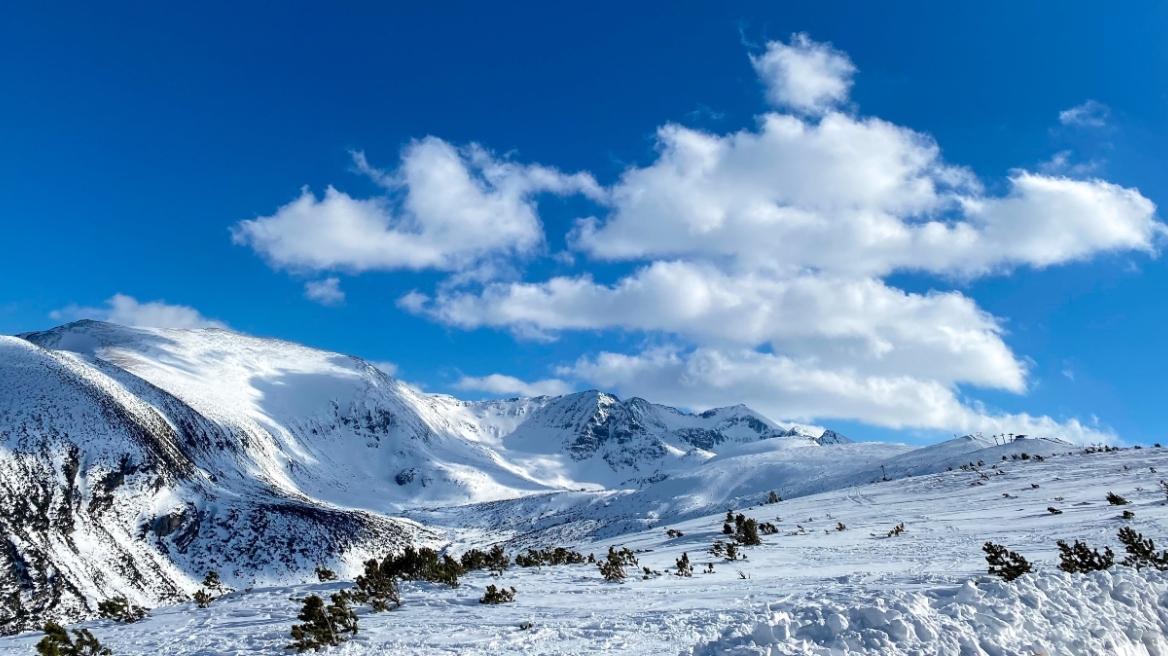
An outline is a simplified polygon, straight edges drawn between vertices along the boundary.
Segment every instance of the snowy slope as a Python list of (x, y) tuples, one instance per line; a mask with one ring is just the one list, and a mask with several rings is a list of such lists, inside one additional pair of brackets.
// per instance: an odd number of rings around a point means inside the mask
[[(692, 414), (634, 399), (624, 401), (596, 391), (557, 397), (478, 402), (421, 394), (357, 358), (216, 329), (188, 330), (142, 329), (83, 320), (48, 331), (0, 339), (0, 527), (9, 545), (0, 554), (0, 633), (49, 617), (69, 619), (90, 615), (96, 600), (120, 593), (150, 605), (186, 598), (206, 569), (217, 569), (238, 585), (284, 582), (320, 563), (348, 571), (369, 555), (412, 540), (436, 539), (437, 535), (395, 515), (405, 508), (511, 503), (564, 490), (642, 489), (698, 467), (722, 453), (753, 444), (848, 442), (834, 433), (815, 438), (798, 429), (785, 429), (741, 405)], [(638, 526), (610, 519), (601, 522), (610, 533)]]
[[(1089, 454), (1068, 448), (1041, 461), (1007, 458), (978, 467), (867, 483), (737, 510), (781, 529), (735, 563), (708, 555), (707, 548), (720, 534), (725, 510), (606, 540), (572, 544), (586, 552), (602, 553), (611, 544), (637, 549), (640, 563), (665, 575), (618, 584), (604, 582), (594, 567), (586, 565), (507, 570), (500, 581), (483, 573), (469, 574), (459, 588), (407, 583), (404, 607), (389, 613), (361, 613), (361, 633), (338, 654), (654, 654), (909, 654), (954, 656), (968, 654), (1109, 654), (1159, 656), (1168, 653), (1168, 574), (1119, 568), (1084, 576), (1057, 572), (1056, 539), (1081, 540), (1122, 553), (1115, 536), (1121, 526), (1131, 526), (1163, 547), (1168, 544), (1168, 510), (1157, 471), (1168, 471), (1168, 451), (1149, 449)], [(347, 582), (256, 589), (234, 594), (204, 611), (187, 604), (157, 609), (143, 623), (126, 626), (97, 621), (84, 624), (119, 655), (217, 656), (280, 652), (299, 606), (288, 598), (339, 589)], [(986, 575), (981, 545), (988, 539), (1022, 552), (1039, 570), (1008, 585)], [(487, 607), (476, 603), (487, 584), (514, 586), (519, 590), (514, 604)], [(28, 654), (39, 634), (0, 638), (0, 654)], [(685, 579), (668, 571), (684, 551), (700, 571)], [(1119, 509), (1104, 501), (1109, 490), (1125, 496), (1132, 504)], [(883, 537), (899, 521), (907, 526), (903, 536)], [(667, 537), (665, 527), (681, 529), (683, 537)], [(1121, 509), (1133, 510), (1134, 520), (1121, 519)], [(1058, 506), (1064, 514), (1049, 514), (1047, 506)], [(713, 561), (713, 574), (699, 572)]]

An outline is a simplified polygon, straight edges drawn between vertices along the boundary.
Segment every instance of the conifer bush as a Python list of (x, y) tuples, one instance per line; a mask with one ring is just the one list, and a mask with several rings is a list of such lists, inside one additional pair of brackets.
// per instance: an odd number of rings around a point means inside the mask
[(728, 535), (732, 535), (734, 532), (734, 530), (729, 523), (724, 523), (723, 526), (722, 533)]
[(400, 589), (397, 577), (390, 572), (390, 568), (383, 568), (384, 560), (381, 564), (375, 559), (370, 559), (364, 563), (364, 573), (355, 578), (355, 586), (351, 591), (347, 591), (346, 595), (359, 603), (367, 604), (376, 612), (389, 611), (391, 602), (396, 607), (401, 607)]
[(1129, 502), (1123, 497), (1114, 493), (1109, 491), (1106, 498), (1110, 505), (1127, 505)]
[(684, 536), (684, 533), (682, 531), (675, 529), (668, 529), (666, 532), (667, 537), (672, 538), (679, 538)]
[(205, 576), (203, 583), (203, 587), (213, 592), (222, 593), (227, 590), (227, 589), (222, 582), (217, 571), (211, 570)]
[(335, 594), (330, 596), (332, 603), (326, 606), (322, 598), (317, 595), (310, 595), (303, 600), (304, 605), (297, 618), (303, 623), (295, 625), (291, 628), (292, 641), (285, 649), (294, 649), (299, 653), (311, 650), (318, 651), (327, 646), (337, 646), (346, 641), (358, 632), (358, 617), (348, 605), (348, 596), (344, 594)]
[(692, 577), (693, 573), (693, 568), (687, 553), (683, 552), (682, 556), (676, 560), (677, 575), (683, 577)]
[(148, 609), (130, 603), (125, 596), (119, 595), (98, 603), (98, 612), (101, 617), (127, 624), (137, 622), (146, 616)]
[(480, 604), (499, 604), (513, 602), (515, 601), (516, 587), (511, 587), (510, 589), (498, 588), (493, 584), (487, 586), (484, 596), (480, 600)]
[(193, 599), (199, 608), (204, 609), (209, 607), (210, 605), (216, 598), (204, 589), (200, 589), (193, 595)]
[(1052, 506), (1051, 506), (1047, 508), (1047, 509), (1050, 514), (1056, 514), (1054, 515), (1063, 514), (1063, 513), (1064, 512)]
[(561, 547), (553, 549), (529, 549), (524, 555), (523, 553), (516, 555), (514, 561), (517, 566), (524, 567), (531, 567), (552, 566), (570, 564), (582, 564), (586, 562), (585, 556), (581, 553)]
[(1153, 540), (1143, 538), (1142, 534), (1129, 527), (1120, 528), (1118, 536), (1120, 541), (1128, 554), (1120, 564), (1140, 569), (1147, 567), (1162, 571), (1168, 570), (1168, 551), (1156, 552)]
[(773, 490), (771, 490), (768, 495), (767, 503), (772, 504), (777, 503), (782, 501), (781, 497)]
[(337, 574), (331, 569), (323, 567), (316, 567), (314, 570), (319, 582), (325, 582), (337, 580)]
[(1033, 571), (1031, 566), (1025, 558), (1016, 552), (1008, 551), (1004, 546), (995, 544), (991, 542), (986, 542), (982, 549), (986, 554), (986, 559), (989, 566), (988, 573), (999, 576), (1006, 581), (1013, 581), (1022, 575)]
[(1090, 549), (1088, 545), (1077, 540), (1070, 546), (1064, 541), (1060, 540), (1057, 543), (1060, 559), (1059, 569), (1069, 573), (1084, 573), (1105, 570), (1111, 567), (1114, 563), (1114, 555), (1111, 549), (1106, 547), (1102, 554), (1096, 549)]
[(735, 543), (731, 542), (726, 544), (725, 549), (725, 559), (730, 561), (734, 561), (738, 559), (738, 551)]
[(103, 647), (88, 629), (73, 630), (73, 638), (64, 627), (54, 622), (47, 622), (43, 628), (44, 636), (36, 645), (37, 654), (41, 656), (109, 656), (113, 653), (107, 648)]
[(901, 535), (905, 530), (905, 526), (903, 522), (901, 522), (892, 529), (887, 532), (886, 537), (889, 538)]

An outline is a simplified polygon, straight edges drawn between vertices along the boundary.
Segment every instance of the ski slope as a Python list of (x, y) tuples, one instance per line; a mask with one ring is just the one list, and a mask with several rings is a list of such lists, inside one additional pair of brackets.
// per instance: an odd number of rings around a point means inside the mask
[[(1075, 446), (1021, 442), (954, 454), (985, 462), (976, 471), (957, 468), (884, 481), (860, 481), (840, 488), (734, 510), (778, 525), (780, 533), (763, 537), (764, 545), (744, 549), (747, 559), (734, 562), (711, 558), (705, 551), (721, 534), (724, 509), (611, 538), (564, 545), (600, 555), (612, 544), (637, 549), (641, 564), (665, 573), (645, 581), (632, 576), (623, 584), (605, 582), (591, 564), (506, 571), (500, 580), (479, 572), (468, 576), (457, 590), (429, 584), (404, 585), (405, 606), (390, 613), (362, 614), (355, 640), (329, 653), (344, 654), (830, 654), (1079, 654), (1168, 655), (1168, 576), (1116, 567), (1108, 572), (1073, 576), (1057, 571), (1056, 540), (1083, 540), (1095, 547), (1110, 546), (1123, 554), (1114, 535), (1128, 525), (1168, 547), (1168, 510), (1158, 471), (1168, 472), (1168, 452), (1154, 448), (1087, 454)], [(95, 620), (84, 624), (118, 655), (166, 654), (211, 656), (281, 652), (299, 605), (288, 598), (337, 589), (345, 583), (310, 583), (238, 592), (202, 611), (187, 603), (154, 610), (145, 621), (128, 627)], [(1038, 571), (1008, 585), (986, 575), (981, 545), (991, 539), (1030, 558)], [(486, 584), (516, 586), (517, 602), (499, 606), (477, 604)], [(38, 634), (0, 638), (0, 654), (28, 654)], [(446, 542), (484, 541), (484, 528), (446, 528)], [(692, 578), (677, 577), (667, 570), (686, 551), (698, 571)], [(1043, 461), (1016, 459), (1020, 446), (1045, 446)], [(1104, 499), (1109, 491), (1124, 496), (1131, 504), (1113, 507)], [(884, 537), (900, 521), (907, 528), (900, 537)], [(683, 537), (667, 538), (667, 527), (683, 531)], [(1132, 510), (1135, 519), (1120, 519), (1122, 510)], [(699, 573), (711, 561), (715, 573)]]

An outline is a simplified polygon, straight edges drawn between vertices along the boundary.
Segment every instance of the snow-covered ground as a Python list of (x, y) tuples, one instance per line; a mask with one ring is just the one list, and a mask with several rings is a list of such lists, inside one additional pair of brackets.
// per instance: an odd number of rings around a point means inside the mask
[[(1008, 445), (975, 453), (979, 471), (954, 470), (887, 481), (864, 482), (776, 503), (734, 510), (780, 527), (762, 545), (745, 549), (747, 559), (729, 563), (705, 552), (721, 534), (724, 511), (590, 543), (562, 544), (600, 556), (610, 544), (639, 550), (640, 563), (665, 574), (645, 580), (632, 576), (624, 585), (605, 582), (591, 564), (508, 571), (499, 580), (482, 573), (469, 574), (457, 590), (425, 583), (404, 585), (405, 606), (390, 613), (361, 614), (359, 636), (332, 654), (572, 654), (595, 653), (648, 654), (1048, 654), (1168, 654), (1168, 575), (1119, 567), (1105, 573), (1072, 576), (1057, 571), (1056, 539), (1083, 540), (1095, 547), (1109, 546), (1123, 556), (1115, 533), (1128, 524), (1168, 548), (1168, 508), (1157, 470), (1168, 472), (1168, 452), (1155, 448), (1088, 454), (1068, 445), (1043, 461), (999, 459)], [(147, 619), (129, 627), (98, 621), (83, 623), (118, 655), (211, 655), (279, 653), (300, 606), (290, 598), (343, 587), (345, 583), (308, 584), (235, 593), (202, 611), (190, 603), (155, 609)], [(1008, 585), (986, 575), (981, 545), (991, 539), (1029, 557), (1039, 571)], [(492, 583), (517, 587), (517, 602), (498, 606), (477, 604), (485, 586)], [(0, 654), (29, 654), (39, 633), (0, 639)], [(486, 542), (482, 526), (466, 532), (447, 526), (445, 538), (453, 543)], [(692, 578), (679, 578), (668, 571), (685, 551), (697, 570)], [(1131, 504), (1120, 507), (1107, 504), (1108, 491), (1124, 496)], [(886, 532), (902, 521), (906, 531), (889, 539)], [(684, 537), (667, 538), (666, 528), (681, 530)], [(1135, 519), (1121, 519), (1122, 510), (1132, 510)], [(713, 561), (713, 574), (700, 572)]]

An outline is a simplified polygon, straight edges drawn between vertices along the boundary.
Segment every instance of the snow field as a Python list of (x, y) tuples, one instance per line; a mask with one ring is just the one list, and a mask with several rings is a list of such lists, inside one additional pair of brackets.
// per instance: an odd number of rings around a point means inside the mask
[[(593, 565), (509, 569), (500, 580), (479, 572), (466, 576), (459, 588), (413, 583), (403, 585), (404, 607), (388, 613), (362, 613), (357, 638), (330, 653), (358, 656), (378, 654), (846, 654), (965, 654), (996, 656), (1044, 654), (1132, 654), (1168, 656), (1165, 642), (1167, 575), (1116, 568), (1106, 573), (1070, 576), (1057, 571), (1056, 539), (1082, 540), (1094, 547), (1112, 546), (1122, 558), (1115, 532), (1127, 524), (1168, 548), (1168, 507), (1153, 468), (1168, 472), (1168, 451), (1148, 449), (1086, 455), (1068, 447), (1075, 455), (986, 463), (982, 473), (958, 470), (885, 482), (869, 483), (736, 511), (780, 527), (759, 546), (744, 548), (747, 559), (729, 563), (705, 551), (721, 534), (725, 511), (594, 543), (561, 545), (601, 556), (610, 545), (637, 549), (641, 564), (666, 574), (642, 581), (632, 572), (624, 585), (604, 582)], [(189, 604), (155, 609), (145, 621), (128, 627), (99, 621), (84, 624), (119, 656), (163, 654), (213, 656), (280, 653), (300, 605), (289, 598), (332, 591), (348, 584), (312, 584), (238, 592), (202, 611)], [(981, 545), (991, 539), (1025, 555), (1040, 571), (1007, 585), (987, 576)], [(485, 607), (477, 603), (488, 583), (517, 587), (516, 603)], [(0, 639), (0, 654), (30, 654), (39, 634)], [(666, 570), (686, 551), (698, 573), (683, 579)], [(448, 530), (447, 541), (486, 543), (490, 532)], [(1111, 506), (1104, 500), (1109, 490), (1128, 498), (1130, 506)], [(901, 537), (883, 537), (899, 521), (907, 527)], [(683, 538), (667, 538), (666, 528), (681, 529)], [(1133, 521), (1119, 518), (1125, 508), (1136, 513)], [(1064, 510), (1060, 516), (1047, 512), (1047, 505)], [(699, 572), (714, 561), (714, 574)]]

